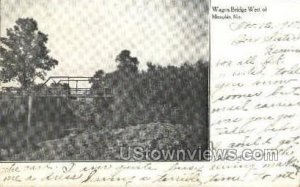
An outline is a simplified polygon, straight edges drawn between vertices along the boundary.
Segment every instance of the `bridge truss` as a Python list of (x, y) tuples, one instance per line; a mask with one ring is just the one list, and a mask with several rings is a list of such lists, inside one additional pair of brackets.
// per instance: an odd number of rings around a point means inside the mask
[[(36, 88), (29, 90), (25, 90), (21, 88), (15, 87), (3, 87), (0, 91), (1, 96), (5, 95), (9, 96), (20, 97), (31, 95), (39, 97), (59, 97), (78, 98), (112, 98), (113, 94), (112, 89), (104, 86), (100, 88), (96, 89), (91, 89), (91, 87), (80, 87), (78, 83), (83, 82), (89, 83), (92, 81), (101, 81), (92, 77), (76, 76), (51, 76), (42, 84)], [(71, 82), (76, 85), (73, 87), (71, 86)], [(47, 85), (52, 82), (52, 86)]]

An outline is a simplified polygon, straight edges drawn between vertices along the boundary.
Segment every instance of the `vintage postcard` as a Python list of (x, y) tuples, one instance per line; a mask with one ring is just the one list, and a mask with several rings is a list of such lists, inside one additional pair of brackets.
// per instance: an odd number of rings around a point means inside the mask
[(102, 161), (194, 161), (208, 160), (201, 156), (203, 151), (207, 150), (209, 138), (208, 123), (209, 24), (208, 1), (189, 1), (185, 2), (167, 1), (114, 1), (96, 0), (88, 1), (82, 0), (46, 1), (42, 0), (10, 1), (3, 0), (1, 10), (1, 111), (1, 159), (5, 161), (47, 161), (51, 160)]
[(77, 187), (86, 186), (158, 186), (199, 187), (231, 186), (300, 187), (300, 182), (300, 26), (300, 2), (296, 0), (149, 0), (1, 0), (0, 49), (0, 186), (67, 186)]

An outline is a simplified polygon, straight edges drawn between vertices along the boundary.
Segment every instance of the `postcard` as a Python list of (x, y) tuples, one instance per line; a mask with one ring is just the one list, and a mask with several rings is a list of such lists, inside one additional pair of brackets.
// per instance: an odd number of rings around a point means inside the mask
[(185, 187), (246, 186), (278, 186), (299, 187), (300, 183), (300, 64), (300, 2), (295, 0), (246, 0), (242, 1), (232, 0), (122, 0), (1, 0), (0, 42), (0, 187), (37, 186), (79, 187), (84, 186), (172, 186)]

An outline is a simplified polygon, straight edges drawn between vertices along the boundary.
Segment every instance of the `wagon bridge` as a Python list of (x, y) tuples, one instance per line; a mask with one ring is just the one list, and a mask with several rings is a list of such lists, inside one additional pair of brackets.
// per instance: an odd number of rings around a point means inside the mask
[[(52, 76), (47, 79), (44, 83), (37, 86), (29, 90), (25, 90), (21, 88), (15, 87), (2, 87), (0, 94), (0, 106), (6, 106), (6, 108), (0, 108), (0, 117), (5, 115), (6, 110), (13, 111), (17, 113), (21, 111), (20, 106), (25, 106), (27, 115), (27, 131), (25, 136), (27, 144), (27, 148), (31, 150), (31, 145), (30, 140), (33, 131), (36, 127), (33, 121), (38, 117), (45, 119), (49, 114), (54, 112), (55, 114), (64, 113), (60, 109), (64, 108), (65, 104), (69, 106), (67, 108), (73, 109), (79, 106), (82, 102), (82, 99), (87, 105), (90, 101), (94, 101), (104, 100), (111, 101), (114, 99), (112, 90), (104, 85), (98, 89), (91, 89), (91, 87), (80, 87), (79, 84), (80, 82), (84, 82), (88, 83), (92, 81), (97, 81), (97, 79), (91, 77), (71, 76)], [(40, 112), (39, 116), (34, 113)], [(55, 108), (50, 110), (49, 106), (50, 107)], [(77, 100), (81, 100), (78, 103)], [(45, 116), (41, 115), (45, 113)]]
[[(88, 83), (94, 81), (100, 80), (92, 77), (78, 76), (51, 76), (42, 84), (36, 88), (29, 91), (16, 87), (2, 87), (0, 93), (1, 97), (6, 95), (10, 97), (23, 97), (28, 95), (32, 95), (36, 97), (65, 97), (73, 99), (82, 98), (112, 98), (113, 96), (112, 88), (104, 87), (96, 89), (91, 89), (91, 87), (80, 87), (79, 84), (80, 82), (84, 82)], [(47, 84), (52, 84), (52, 87)]]

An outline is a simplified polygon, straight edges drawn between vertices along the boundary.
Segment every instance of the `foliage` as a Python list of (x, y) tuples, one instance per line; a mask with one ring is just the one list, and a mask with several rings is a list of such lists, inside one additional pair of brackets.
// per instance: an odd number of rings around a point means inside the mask
[(47, 140), (64, 137), (67, 133), (65, 129), (80, 127), (82, 125), (82, 121), (80, 119), (76, 119), (76, 117), (69, 102), (67, 98), (41, 97), (33, 97), (33, 106), (31, 124), (30, 131), (28, 131), (27, 126), (28, 104), (28, 98), (25, 96), (14, 98), (8, 96), (0, 99), (0, 149), (7, 148), (14, 149), (14, 152), (18, 152), (26, 148), (26, 139), (29, 135), (31, 144), (32, 143), (33, 147), (36, 143)]
[[(125, 71), (121, 68), (114, 72), (105, 74), (103, 84), (113, 89), (114, 99), (109, 104), (105, 98), (97, 100), (94, 107), (102, 110), (96, 110), (97, 115), (101, 116), (97, 122), (100, 126), (107, 125), (116, 128), (120, 128), (132, 125), (155, 122), (165, 122), (175, 124), (183, 124), (192, 134), (190, 140), (195, 146), (199, 146), (199, 142), (207, 142), (208, 134), (208, 67), (207, 62), (199, 61), (193, 64), (185, 63), (179, 67), (170, 65), (164, 67), (159, 65), (155, 65), (151, 63), (147, 63), (148, 69), (145, 71), (132, 71), (130, 74), (129, 71)], [(126, 52), (124, 56), (128, 56), (131, 52)], [(118, 54), (117, 59), (120, 58)]]
[[(112, 130), (108, 129), (104, 129), (96, 131), (88, 131), (74, 136), (70, 135), (63, 138), (51, 141), (47, 141), (39, 144), (39, 148), (37, 150), (29, 152), (24, 152), (20, 154), (13, 155), (13, 160), (88, 160), (120, 160), (120, 147), (134, 147), (138, 146), (152, 150), (164, 150), (183, 149), (187, 147), (186, 136), (187, 134), (184, 125), (174, 125), (166, 123), (152, 123), (148, 124), (139, 124), (135, 126), (131, 126)], [(126, 153), (122, 155), (128, 154)]]
[(127, 73), (136, 73), (138, 70), (138, 66), (139, 62), (137, 58), (135, 57), (131, 57), (131, 52), (128, 50), (122, 50), (119, 55), (117, 55), (116, 59), (118, 70), (120, 70)]
[(97, 70), (93, 76), (93, 78), (88, 81), (92, 84), (91, 88), (92, 92), (96, 93), (98, 95), (103, 95), (104, 83), (105, 72), (102, 70), (98, 70), (98, 72)]
[(50, 85), (50, 89), (47, 87), (42, 88), (45, 89), (51, 90), (58, 93), (59, 94), (63, 93), (67, 95), (68, 94), (70, 94), (71, 90), (69, 89), (71, 89), (69, 85), (70, 84), (64, 83), (53, 83)]
[(58, 61), (49, 56), (49, 51), (46, 46), (48, 39), (47, 35), (43, 33), (38, 30), (38, 25), (36, 21), (30, 18), (21, 18), (16, 21), (16, 25), (12, 28), (7, 29), (7, 37), (0, 37), (1, 44), (0, 49), (0, 81), (7, 82), (16, 80), (20, 83), (22, 88), (27, 89), (33, 86), (36, 78), (44, 79), (47, 71), (48, 71), (55, 67), (58, 63)]

